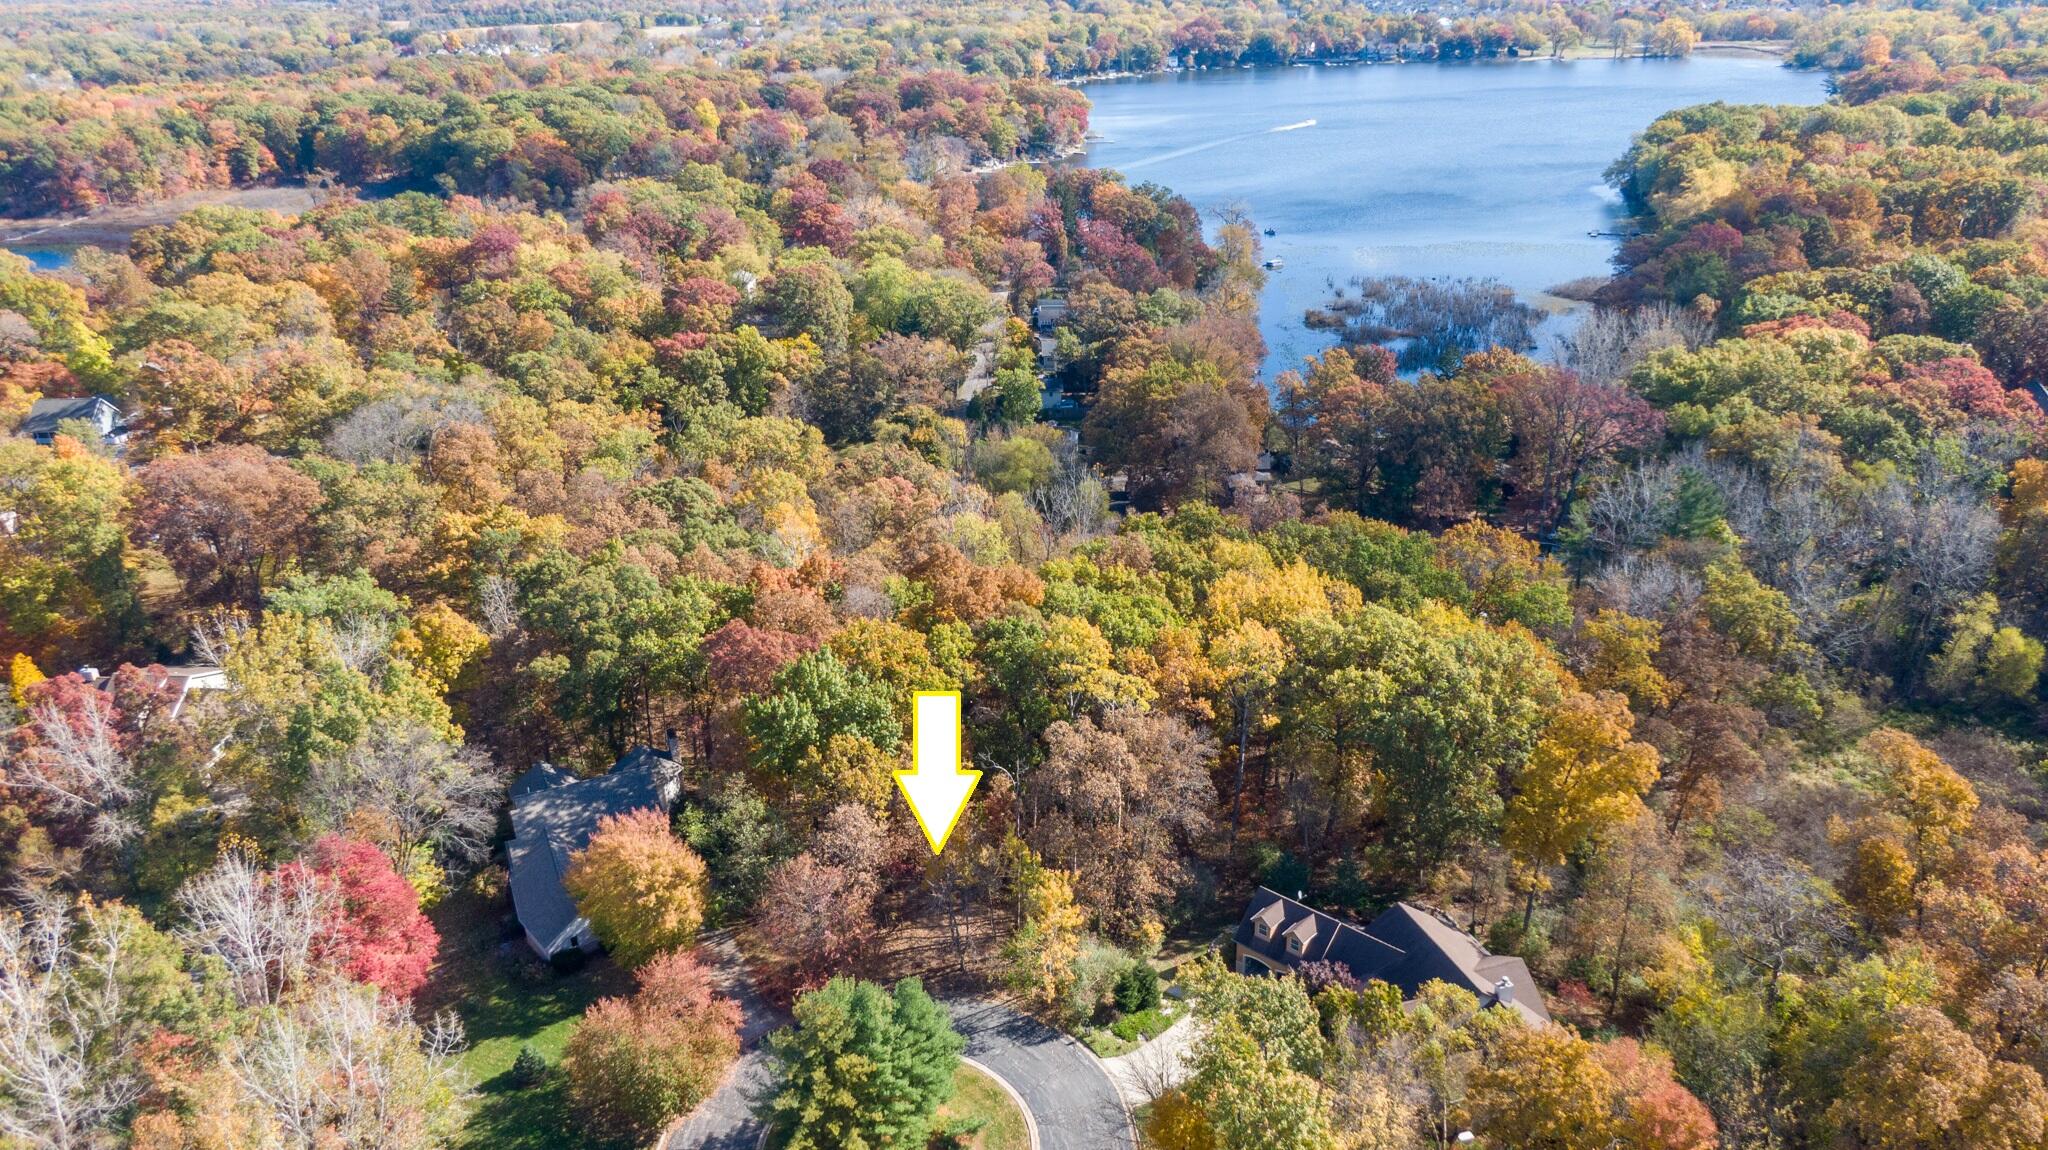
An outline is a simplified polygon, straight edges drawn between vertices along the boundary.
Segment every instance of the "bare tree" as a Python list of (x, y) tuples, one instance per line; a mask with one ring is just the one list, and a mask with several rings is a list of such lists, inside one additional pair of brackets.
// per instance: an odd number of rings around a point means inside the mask
[(189, 919), (183, 933), (190, 946), (221, 958), (232, 979), (238, 1000), (245, 1004), (274, 1004), (288, 988), (301, 983), (311, 969), (314, 947), (330, 918), (331, 894), (323, 883), (290, 880), (263, 870), (242, 853), (229, 853), (210, 871), (188, 882), (179, 892), (178, 901)]
[(517, 585), (512, 579), (501, 574), (494, 574), (485, 577), (479, 590), (479, 603), (487, 632), (492, 639), (501, 639), (517, 630), (520, 624)]
[(195, 623), (190, 634), (193, 653), (203, 662), (215, 666), (224, 666), (232, 648), (252, 627), (247, 613), (225, 608), (215, 608), (208, 612)]
[(388, 829), (394, 864), (404, 869), (416, 849), (429, 848), (450, 870), (470, 867), (487, 856), (505, 786), (482, 750), (454, 744), (417, 722), (403, 721), (376, 725), (347, 752), (314, 765), (311, 807), (318, 823), (339, 829), (353, 813), (368, 812)]
[(1663, 557), (1647, 557), (1631, 554), (1603, 568), (1591, 581), (1599, 601), (1631, 615), (1668, 621), (1690, 616), (1703, 593), (1703, 584), (1697, 575)]
[(1786, 969), (1815, 966), (1835, 947), (1847, 941), (1851, 933), (1846, 907), (1831, 886), (1798, 861), (1767, 851), (1741, 851), (1728, 856), (1719, 868), (1693, 883), (1694, 894), (1710, 912), (1745, 963), (1765, 975), (1767, 999), (1774, 1000), (1779, 977)]
[(1673, 347), (1696, 348), (1714, 332), (1712, 322), (1690, 310), (1661, 302), (1631, 309), (1598, 308), (1584, 317), (1572, 333), (1557, 340), (1558, 359), (1588, 380), (1601, 383), (1617, 382), (1627, 377), (1637, 364), (1656, 351)]
[(30, 1150), (69, 1150), (110, 1144), (109, 1124), (141, 1095), (145, 1084), (131, 1052), (137, 1035), (125, 1033), (133, 1013), (125, 1001), (128, 983), (118, 975), (142, 920), (115, 907), (85, 907), (82, 931), (59, 902), (46, 899), (22, 913), (0, 913), (0, 1142)]
[(324, 441), (328, 454), (358, 464), (375, 462), (408, 463), (424, 454), (438, 430), (455, 422), (482, 422), (486, 413), (473, 399), (438, 396), (403, 395), (377, 400), (364, 405), (338, 421)]
[(136, 772), (124, 748), (113, 702), (97, 690), (80, 691), (72, 708), (46, 702), (35, 709), (30, 724), (13, 740), (0, 785), (35, 793), (67, 817), (86, 819), (90, 841), (97, 845), (117, 845), (132, 840), (141, 830), (127, 810), (140, 793)]
[(1669, 461), (1653, 461), (1627, 469), (1601, 485), (1579, 505), (1590, 548), (1605, 556), (1619, 556), (1648, 549), (1663, 536), (1678, 489), (1681, 471)]
[(466, 1090), (455, 1055), (463, 1043), (459, 1026), (450, 1015), (442, 1015), (424, 1032), (398, 1004), (367, 987), (326, 979), (265, 1016), (252, 1033), (233, 1042), (224, 1059), (243, 1104), (276, 1139), (269, 1145), (306, 1150), (336, 1146), (378, 1147), (382, 1150), (421, 1150), (442, 1145), (461, 1123)]
[(350, 612), (333, 621), (328, 631), (328, 641), (337, 659), (347, 668), (372, 676), (378, 675), (385, 664), (395, 627), (390, 619), (383, 616), (358, 612)]

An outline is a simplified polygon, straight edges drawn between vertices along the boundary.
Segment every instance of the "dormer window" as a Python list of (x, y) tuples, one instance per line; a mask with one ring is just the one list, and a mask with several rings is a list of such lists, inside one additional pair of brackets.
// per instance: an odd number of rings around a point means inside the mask
[(1282, 904), (1276, 901), (1252, 916), (1255, 938), (1262, 942), (1269, 941), (1278, 929), (1285, 913)]
[(1308, 943), (1315, 938), (1317, 930), (1317, 920), (1311, 915), (1302, 919), (1291, 926), (1284, 932), (1287, 943), (1286, 949), (1290, 955), (1300, 956), (1305, 954)]

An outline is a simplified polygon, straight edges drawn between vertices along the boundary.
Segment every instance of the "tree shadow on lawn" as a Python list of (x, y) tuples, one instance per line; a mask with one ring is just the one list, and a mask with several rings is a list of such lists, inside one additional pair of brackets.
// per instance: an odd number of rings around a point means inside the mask
[(556, 1066), (538, 1083), (522, 1089), (508, 1069), (481, 1084), (475, 1106), (457, 1145), (469, 1150), (600, 1150), (605, 1144), (589, 1136), (570, 1107), (567, 1076)]

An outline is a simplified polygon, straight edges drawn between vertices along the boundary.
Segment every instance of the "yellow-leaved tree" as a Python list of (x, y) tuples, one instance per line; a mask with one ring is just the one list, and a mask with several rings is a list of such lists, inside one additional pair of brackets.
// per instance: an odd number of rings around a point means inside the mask
[(667, 817), (650, 808), (604, 818), (587, 847), (571, 856), (571, 866), (563, 882), (580, 911), (612, 954), (628, 966), (638, 966), (661, 953), (692, 947), (703, 919), (708, 893), (706, 865), (690, 847), (671, 833)]
[(1571, 853), (1609, 829), (1625, 824), (1643, 812), (1642, 798), (1659, 778), (1659, 755), (1652, 746), (1632, 739), (1633, 719), (1625, 697), (1617, 692), (1573, 693), (1561, 703), (1515, 781), (1515, 792), (1504, 812), (1503, 843), (1530, 877), (1523, 929), (1528, 929), (1536, 893), (1547, 886), (1547, 869), (1563, 864)]
[(44, 681), (47, 677), (26, 653), (17, 653), (12, 658), (9, 670), (9, 684), (15, 706), (25, 712), (29, 706), (27, 693), (32, 686)]
[(1076, 902), (1071, 872), (1043, 867), (1034, 856), (1025, 859), (1019, 881), (1025, 920), (1005, 949), (1010, 984), (1045, 1009), (1056, 1009), (1064, 1003), (1075, 979), (1075, 964), (1080, 955), (1085, 915)]

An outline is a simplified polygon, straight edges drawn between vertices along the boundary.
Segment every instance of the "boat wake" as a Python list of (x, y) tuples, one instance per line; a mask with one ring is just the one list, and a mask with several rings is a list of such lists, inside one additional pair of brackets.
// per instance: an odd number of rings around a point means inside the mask
[(1310, 119), (1301, 122), (1212, 140), (1135, 160), (1119, 165), (1120, 170), (1129, 171), (1255, 138), (1259, 135), (1287, 132), (1315, 126), (1318, 121)]

